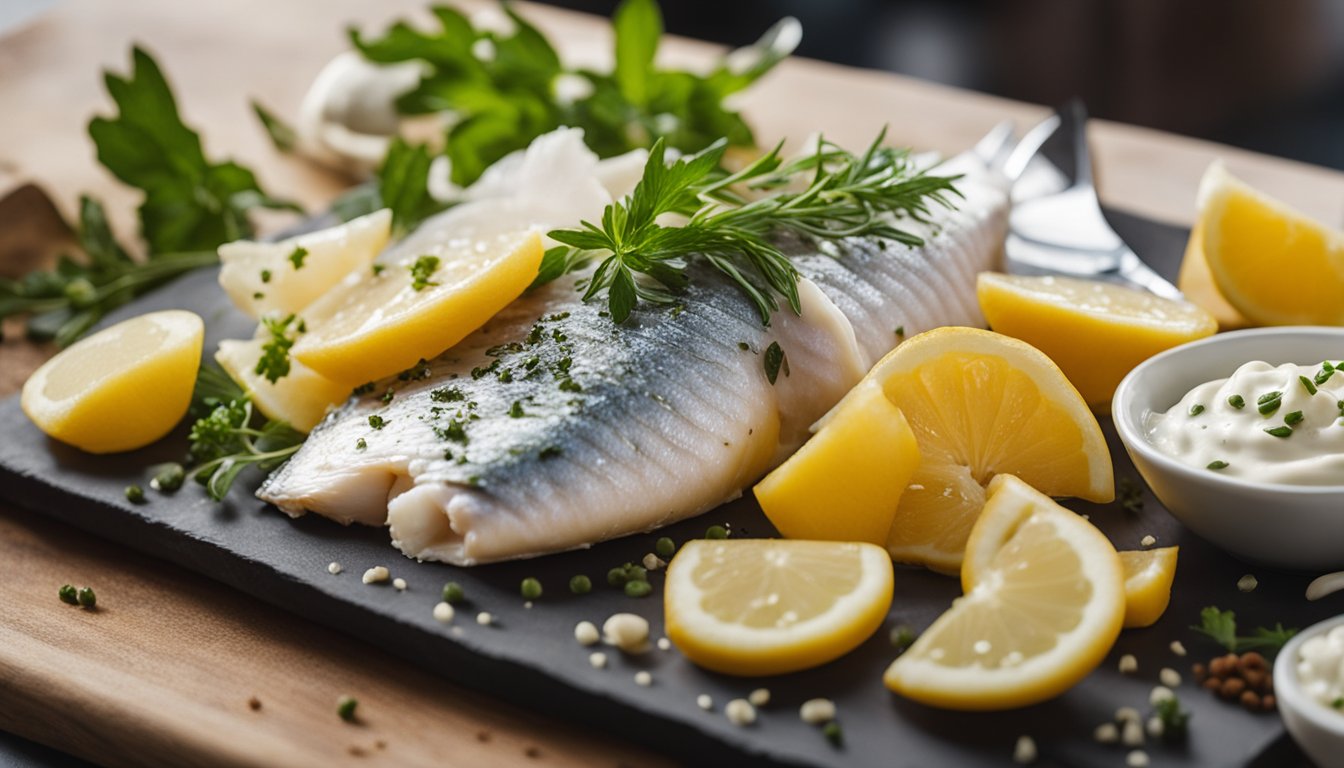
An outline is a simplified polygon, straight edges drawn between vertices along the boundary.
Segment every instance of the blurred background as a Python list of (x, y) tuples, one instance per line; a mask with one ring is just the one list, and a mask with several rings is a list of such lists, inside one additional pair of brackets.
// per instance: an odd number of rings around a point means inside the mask
[[(1194, 136), (1344, 170), (1344, 2), (1337, 0), (1016, 0), (676, 0), (662, 3), (666, 26), (673, 33), (734, 45), (748, 43), (777, 18), (789, 14), (802, 20), (805, 34), (798, 55), (849, 65), (881, 69), (1049, 106), (1079, 95), (1095, 116)], [(543, 0), (549, 4), (609, 15), (615, 0)]]

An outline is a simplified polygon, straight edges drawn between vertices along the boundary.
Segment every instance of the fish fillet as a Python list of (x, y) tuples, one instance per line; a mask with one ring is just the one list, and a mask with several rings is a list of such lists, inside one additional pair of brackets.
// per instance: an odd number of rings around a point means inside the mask
[[(394, 545), (411, 557), (467, 565), (534, 556), (657, 528), (706, 511), (733, 498), (806, 441), (810, 427), (856, 383), (869, 366), (906, 336), (941, 325), (983, 325), (974, 290), (975, 274), (996, 267), (1006, 225), (1008, 198), (1000, 180), (966, 161), (948, 170), (964, 170), (957, 210), (937, 210), (926, 225), (911, 224), (926, 240), (921, 248), (861, 238), (817, 245), (799, 240), (781, 243), (801, 272), (802, 315), (780, 310), (766, 328), (747, 299), (718, 272), (693, 265), (689, 292), (675, 308), (640, 307), (619, 327), (610, 321), (601, 302), (583, 303), (570, 275), (520, 298), (466, 340), (419, 370), (387, 381), (328, 415), (294, 457), (264, 483), (257, 495), (293, 516), (312, 511), (343, 523), (388, 525)], [(762, 357), (773, 342), (787, 357), (772, 385)], [(430, 221), (414, 237), (428, 238), (451, 225)], [(553, 210), (536, 215), (536, 224), (564, 224)], [(370, 415), (382, 417), (382, 428), (370, 427)]]

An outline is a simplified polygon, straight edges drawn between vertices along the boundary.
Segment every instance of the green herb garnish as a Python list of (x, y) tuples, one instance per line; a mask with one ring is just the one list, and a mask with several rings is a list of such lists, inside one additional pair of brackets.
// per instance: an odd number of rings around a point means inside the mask
[(1324, 361), (1320, 371), (1314, 376), (1314, 383), (1318, 386), (1324, 385), (1333, 375), (1338, 369), (1328, 361)]
[(172, 493), (180, 489), (185, 479), (185, 470), (181, 464), (174, 462), (170, 462), (159, 467), (150, 484), (154, 490), (164, 493)]
[(1231, 653), (1236, 653), (1248, 650), (1264, 650), (1276, 652), (1297, 633), (1297, 629), (1286, 629), (1278, 622), (1272, 630), (1258, 626), (1250, 637), (1238, 637), (1234, 611), (1223, 611), (1214, 606), (1209, 606), (1202, 609), (1200, 614), (1201, 624), (1190, 628), (1210, 638)]
[(246, 396), (240, 393), (226, 401), (214, 394), (223, 388), (211, 384), (207, 366), (198, 378), (194, 409), (208, 411), (193, 423), (189, 436), (189, 462), (195, 465), (187, 472), (197, 481), (205, 485), (208, 495), (216, 501), (222, 500), (235, 479), (246, 467), (254, 465), (264, 472), (270, 472), (285, 462), (302, 444), (305, 436), (282, 421), (265, 420), (260, 427), (253, 426), (253, 406)]
[(1263, 431), (1272, 436), (1283, 439), (1291, 437), (1293, 431), (1290, 426), (1277, 426), (1279, 427), (1267, 428)]
[(97, 600), (96, 594), (92, 588), (87, 587), (81, 587), (77, 590), (76, 597), (78, 604), (85, 609), (92, 609), (96, 606)]
[(766, 350), (763, 359), (763, 363), (766, 375), (770, 384), (774, 385), (782, 368), (787, 377), (789, 372), (786, 354), (777, 342), (772, 342)]
[(674, 555), (676, 551), (676, 543), (669, 537), (660, 537), (655, 543), (654, 550), (656, 555), (663, 560), (670, 560)]
[(569, 581), (569, 589), (572, 594), (579, 595), (586, 594), (591, 591), (592, 585), (590, 578), (585, 575), (580, 574), (572, 577)]
[(293, 150), (297, 143), (297, 134), (294, 128), (280, 119), (254, 99), (251, 103), (253, 111), (277, 150), (283, 153), (287, 153)]
[(840, 747), (843, 743), (843, 732), (838, 722), (834, 721), (829, 721), (822, 728), (822, 735), (835, 747)]
[(1273, 391), (1260, 396), (1257, 401), (1258, 411), (1263, 415), (1267, 416), (1273, 413), (1280, 407), (1283, 393), (1280, 391)]
[(1245, 406), (1245, 401), (1243, 397), (1237, 393), (1228, 398), (1227, 402), (1232, 408), (1240, 410)]
[(1144, 504), (1142, 498), (1142, 486), (1132, 478), (1122, 477), (1117, 484), (1117, 497), (1122, 509), (1131, 514), (1138, 514), (1143, 510)]
[(367, 444), (366, 439), (361, 437), (356, 440), (355, 447), (357, 451), (363, 451), (367, 449)]
[(652, 591), (651, 585), (646, 581), (628, 581), (623, 585), (623, 590), (627, 597), (640, 598), (647, 597)]
[(143, 488), (135, 484), (127, 486), (124, 490), (125, 497), (130, 503), (137, 504), (141, 504), (146, 503), (146, 497)]
[(1285, 425), (1294, 426), (1302, 422), (1304, 418), (1303, 411), (1293, 411), (1284, 416)]
[(539, 599), (542, 595), (543, 591), (541, 583), (536, 578), (528, 577), (523, 579), (520, 585), (520, 593), (524, 600), (533, 601)]
[(259, 275), (262, 282), (265, 283), (269, 283), (272, 278), (272, 271), (265, 269), (261, 270)]
[(1177, 742), (1184, 740), (1188, 734), (1188, 727), (1191, 714), (1188, 710), (1183, 709), (1175, 695), (1158, 701), (1154, 708), (1156, 715), (1163, 725), (1161, 737), (1164, 741)]
[(371, 414), (368, 418), (368, 423), (371, 428), (375, 430), (380, 430), (388, 423), (382, 416), (375, 414)]
[(461, 585), (456, 582), (447, 582), (442, 589), (442, 601), (452, 604), (458, 604), (465, 601), (465, 593)]
[(509, 410), (509, 416), (512, 418), (521, 418), (526, 415), (520, 401), (513, 401), (513, 402)]
[(299, 335), (307, 329), (303, 321), (292, 313), (281, 319), (270, 317), (262, 317), (262, 324), (269, 337), (262, 347), (262, 354), (253, 371), (263, 377), (273, 384), (290, 373), (291, 367), (289, 352)]
[(1344, 697), (1338, 697), (1331, 702), (1331, 707), (1338, 710), (1344, 709)]
[(439, 267), (441, 261), (438, 256), (428, 255), (421, 255), (409, 268), (413, 280), (412, 287), (417, 293), (428, 287), (440, 285), (439, 283), (428, 280)]
[[(813, 153), (794, 160), (783, 161), (778, 146), (742, 170), (730, 174), (719, 167), (727, 143), (716, 142), (701, 153), (666, 164), (663, 141), (651, 149), (641, 180), (631, 195), (606, 207), (600, 225), (584, 221), (579, 229), (552, 230), (548, 235), (564, 245), (546, 251), (535, 287), (598, 260), (583, 296), (588, 301), (605, 292), (612, 320), (622, 324), (640, 301), (658, 305), (674, 305), (689, 282), (688, 263), (700, 259), (725, 275), (752, 303), (765, 324), (783, 299), (795, 313), (799, 312), (798, 274), (791, 260), (770, 240), (773, 235), (787, 232), (815, 239), (837, 239), (855, 236), (887, 238), (911, 245), (923, 244), (920, 236), (897, 227), (889, 214), (922, 220), (934, 205), (951, 206), (954, 177), (933, 176), (915, 168), (905, 151), (882, 147), (883, 131), (862, 155), (853, 155), (821, 139)], [(684, 226), (661, 226), (656, 219), (671, 212), (688, 218)], [(786, 186), (800, 178), (811, 179), (805, 190), (792, 193)], [(748, 199), (743, 191), (762, 196)]]
[(1214, 470), (1222, 470), (1229, 466), (1228, 462), (1220, 460), (1214, 460), (1207, 465), (1207, 469)]
[(348, 695), (343, 695), (338, 699), (337, 706), (337, 713), (340, 718), (347, 722), (353, 722), (356, 718), (356, 711), (358, 704), (357, 700), (353, 697)]
[(729, 538), (729, 532), (724, 526), (718, 525), (713, 525), (706, 529), (704, 538), (710, 540), (721, 540)]
[(72, 584), (65, 584), (58, 589), (58, 598), (63, 602), (73, 606), (78, 605), (77, 590)]
[(1299, 380), (1308, 394), (1313, 396), (1318, 393), (1317, 387), (1313, 380), (1304, 375), (1299, 377)]
[(1205, 406), (1201, 404), (1193, 404), (1189, 410), (1189, 415), (1192, 417), (1197, 416), (1204, 412)]

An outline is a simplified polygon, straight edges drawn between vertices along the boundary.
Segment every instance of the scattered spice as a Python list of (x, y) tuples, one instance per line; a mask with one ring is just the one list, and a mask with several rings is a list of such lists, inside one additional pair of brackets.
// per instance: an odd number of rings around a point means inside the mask
[(1226, 701), (1239, 703), (1250, 712), (1270, 712), (1276, 707), (1271, 670), (1265, 658), (1258, 652), (1250, 651), (1242, 654), (1229, 653), (1211, 660), (1207, 665), (1195, 664), (1192, 668), (1195, 679), (1202, 687)]
[(1141, 512), (1144, 506), (1142, 499), (1142, 486), (1130, 477), (1122, 477), (1117, 484), (1117, 497), (1122, 508), (1128, 513), (1137, 514)]
[(771, 692), (765, 688), (759, 688), (752, 690), (748, 696), (748, 701), (754, 706), (759, 708), (768, 705), (771, 699)]
[(250, 710), (255, 711), (259, 711), (262, 707), (262, 701), (255, 695), (249, 698), (247, 703)]
[(1171, 642), (1169, 647), (1172, 653), (1177, 656), (1183, 657), (1187, 655), (1187, 651), (1184, 645), (1178, 639)]
[(577, 642), (584, 646), (590, 646), (596, 644), (600, 639), (600, 635), (597, 628), (592, 622), (586, 621), (582, 621), (575, 625), (574, 635)]
[(332, 575), (339, 575), (343, 570), (343, 566), (339, 562), (333, 561), (327, 567), (327, 572)]
[(347, 722), (354, 722), (356, 718), (356, 710), (359, 702), (353, 697), (348, 695), (343, 695), (338, 699), (337, 706), (337, 713), (340, 718)]
[[(293, 266), (296, 271), (303, 268), (305, 260), (309, 253), (307, 249), (301, 246), (294, 249), (287, 258)], [(263, 280), (265, 283), (266, 279), (263, 275)]]
[(756, 721), (756, 711), (750, 702), (745, 699), (737, 698), (728, 702), (724, 710), (726, 718), (733, 724), (739, 726), (748, 726)]
[(653, 681), (651, 673), (645, 670), (640, 670), (634, 674), (634, 682), (641, 687), (647, 687), (651, 686)]
[(437, 621), (444, 624), (450, 623), (455, 618), (455, 610), (450, 603), (441, 601), (437, 603), (432, 610), (433, 618)]
[(1136, 657), (1132, 654), (1123, 654), (1119, 660), (1118, 665), (1118, 671), (1122, 674), (1132, 674), (1137, 672), (1138, 666)]
[(477, 624), (483, 626), (489, 626), (493, 624), (494, 618), (491, 613), (482, 611), (477, 614), (476, 619)]
[(429, 279), (439, 267), (441, 262), (439, 257), (431, 255), (421, 255), (408, 268), (412, 277), (412, 289), (418, 293), (428, 287), (440, 285), (436, 282), (433, 282)]
[(595, 669), (602, 669), (606, 667), (607, 663), (607, 657), (605, 653), (599, 652), (594, 652), (590, 654), (589, 659), (590, 665)]
[(713, 706), (712, 698), (706, 694), (699, 694), (696, 699), (696, 703), (699, 708), (706, 711), (712, 710)]
[(836, 713), (836, 707), (833, 701), (823, 698), (814, 698), (806, 701), (802, 704), (799, 711), (800, 719), (807, 724), (820, 725), (835, 719)]
[(608, 618), (604, 623), (602, 630), (603, 641), (628, 653), (642, 653), (648, 650), (649, 640), (649, 622), (642, 617), (631, 613), (617, 613)]
[(1151, 535), (1146, 535), (1140, 540), (1140, 545), (1144, 547), (1150, 547), (1154, 545), (1157, 541), (1156, 537), (1150, 534)]
[(367, 585), (386, 582), (390, 576), (389, 570), (384, 566), (375, 566), (366, 570), (362, 576), (362, 582)]
[(392, 583), (394, 588), (398, 591), (405, 591), (408, 586), (407, 582), (403, 578), (397, 577), (399, 578), (394, 579)]

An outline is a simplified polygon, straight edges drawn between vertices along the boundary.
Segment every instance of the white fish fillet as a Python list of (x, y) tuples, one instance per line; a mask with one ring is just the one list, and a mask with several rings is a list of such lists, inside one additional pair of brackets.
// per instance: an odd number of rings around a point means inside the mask
[[(523, 297), (410, 381), (390, 381), (328, 416), (294, 457), (264, 483), (258, 495), (293, 516), (313, 511), (343, 523), (388, 524), (394, 545), (411, 557), (468, 565), (539, 555), (655, 528), (695, 515), (731, 499), (803, 443), (811, 427), (900, 337), (943, 325), (983, 325), (974, 290), (975, 274), (996, 267), (1006, 227), (1007, 197), (1001, 182), (965, 161), (947, 168), (964, 171), (957, 210), (937, 210), (928, 225), (913, 225), (926, 239), (920, 248), (860, 239), (825, 245), (824, 254), (801, 242), (784, 244), (802, 273), (803, 313), (781, 312), (764, 328), (750, 303), (713, 270), (698, 268), (682, 309), (639, 309), (619, 328), (606, 318), (600, 303), (584, 304), (569, 277)], [(555, 220), (558, 195), (547, 194), (547, 203), (520, 205), (503, 196), (492, 201), (541, 225), (573, 223)], [(787, 353), (788, 371), (769, 383), (761, 355), (775, 341)], [(456, 228), (450, 220), (428, 223), (414, 236), (424, 244)], [(590, 207), (604, 197), (586, 185)], [(375, 431), (368, 422), (372, 413), (386, 424)], [(388, 404), (379, 398), (389, 386), (395, 391)]]

